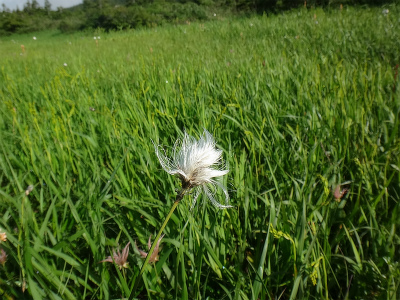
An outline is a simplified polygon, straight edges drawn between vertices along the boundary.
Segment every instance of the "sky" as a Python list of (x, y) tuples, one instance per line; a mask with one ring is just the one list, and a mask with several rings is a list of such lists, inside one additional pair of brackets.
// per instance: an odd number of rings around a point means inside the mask
[[(61, 7), (60, 6), (65, 8), (73, 6), (79, 4), (83, 2), (83, 0), (50, 0), (48, 1), (51, 3), (51, 7), (54, 11), (57, 7)], [(25, 3), (27, 3), (27, 0), (0, 0), (0, 10), (3, 3), (11, 10), (15, 10), (18, 5), (19, 9), (23, 9)], [(37, 1), (42, 8), (44, 5), (44, 1), (46, 0), (37, 0)]]

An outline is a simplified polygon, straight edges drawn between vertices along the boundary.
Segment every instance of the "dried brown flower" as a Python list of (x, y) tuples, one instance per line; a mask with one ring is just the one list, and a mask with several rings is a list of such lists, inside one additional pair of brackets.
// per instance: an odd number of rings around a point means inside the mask
[(343, 189), (341, 189), (341, 185), (339, 183), (339, 186), (338, 184), (334, 190), (333, 194), (334, 196), (336, 201), (340, 202), (340, 200), (348, 191), (348, 189), (347, 188)]
[(113, 250), (113, 256), (109, 256), (105, 259), (99, 262), (100, 263), (105, 262), (109, 262), (114, 263), (118, 265), (120, 269), (124, 268), (128, 268), (128, 264), (127, 260), (129, 252), (129, 248), (130, 242), (128, 242), (128, 243), (122, 251), (122, 254), (118, 249), (117, 252)]
[[(149, 263), (151, 263), (155, 262), (159, 260), (159, 258), (158, 254), (160, 250), (159, 247), (161, 241), (165, 234), (159, 238), (159, 239), (149, 260)], [(141, 256), (141, 258), (146, 258), (148, 254), (148, 253), (141, 250), (137, 247), (136, 243), (135, 241), (135, 246), (136, 248), (139, 252)], [(151, 236), (152, 238), (151, 234), (148, 241), (148, 248), (150, 251), (151, 245)]]
[(1, 255), (0, 253), (0, 265), (1, 263), (4, 267), (4, 265), (7, 259), (7, 255), (5, 251), (2, 249), (0, 251)]

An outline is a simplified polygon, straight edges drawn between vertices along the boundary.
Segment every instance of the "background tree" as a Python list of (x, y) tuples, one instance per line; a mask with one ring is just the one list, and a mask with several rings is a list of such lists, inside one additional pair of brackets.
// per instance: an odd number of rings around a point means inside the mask
[(44, 5), (44, 9), (48, 15), (50, 14), (51, 10), (51, 2), (50, 4), (49, 0), (45, 0)]
[[(276, 11), (300, 7), (304, 5), (305, 0), (183, 0), (83, 0), (83, 4), (64, 9), (60, 7), (52, 12), (50, 0), (45, 0), (43, 8), (37, 0), (27, 0), (22, 9), (11, 11), (3, 4), (2, 9), (2, 17), (0, 21), (0, 35), (31, 32), (46, 29), (59, 29), (63, 32), (71, 32), (84, 29), (101, 27), (108, 31), (148, 26), (154, 26), (169, 22), (182, 23), (189, 21), (203, 21), (211, 17), (217, 12), (223, 12), (225, 17), (253, 13), (262, 13), (266, 11)], [(379, 5), (396, 2), (396, 0), (307, 0), (307, 7), (318, 6), (323, 7), (345, 5)]]

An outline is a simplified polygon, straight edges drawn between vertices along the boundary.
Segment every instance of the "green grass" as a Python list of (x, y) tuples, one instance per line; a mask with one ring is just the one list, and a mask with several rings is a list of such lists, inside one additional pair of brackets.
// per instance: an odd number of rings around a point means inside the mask
[[(0, 226), (9, 239), (0, 245), (8, 254), (7, 262), (0, 266), (0, 293), (4, 299), (119, 299), (128, 295), (139, 273), (142, 260), (131, 246), (128, 268), (121, 271), (111, 263), (98, 264), (119, 244), (122, 248), (130, 241), (145, 250), (149, 235), (154, 237), (173, 203), (180, 182), (163, 171), (156, 157), (151, 140), (170, 147), (186, 131), (198, 137), (205, 128), (213, 134), (231, 171), (224, 179), (230, 193), (232, 209), (216, 210), (202, 197), (193, 211), (189, 211), (190, 199), (184, 198), (166, 227), (159, 261), (149, 267), (140, 290), (142, 299), (398, 299), (400, 279), (399, 255), (400, 195), (400, 89), (396, 65), (400, 64), (400, 6), (390, 6), (388, 16), (382, 15), (382, 8), (352, 8), (324, 10), (296, 10), (274, 16), (261, 16), (244, 19), (225, 19), (219, 14), (214, 22), (110, 33), (93, 33), (101, 36), (97, 47), (94, 38), (85, 34), (59, 35), (50, 32), (38, 33), (34, 41), (31, 34), (0, 39)], [(338, 183), (350, 190), (340, 201), (335, 201), (332, 191)], [(25, 197), (26, 186), (33, 184), (34, 190)], [(22, 43), (27, 51), (20, 56)]]

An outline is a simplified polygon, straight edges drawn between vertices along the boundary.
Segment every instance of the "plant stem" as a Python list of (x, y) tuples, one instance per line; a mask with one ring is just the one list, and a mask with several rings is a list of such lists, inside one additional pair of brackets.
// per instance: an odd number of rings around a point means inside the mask
[(129, 300), (133, 300), (134, 294), (138, 287), (141, 278), (149, 262), (151, 256), (157, 243), (157, 242), (161, 235), (169, 220), (180, 201), (181, 201), (186, 193), (190, 188), (186, 187), (187, 188), (184, 187), (178, 194), (174, 203), (164, 221), (149, 251), (143, 264), (139, 275), (138, 278), (136, 278), (134, 286), (130, 294), (129, 299)]

